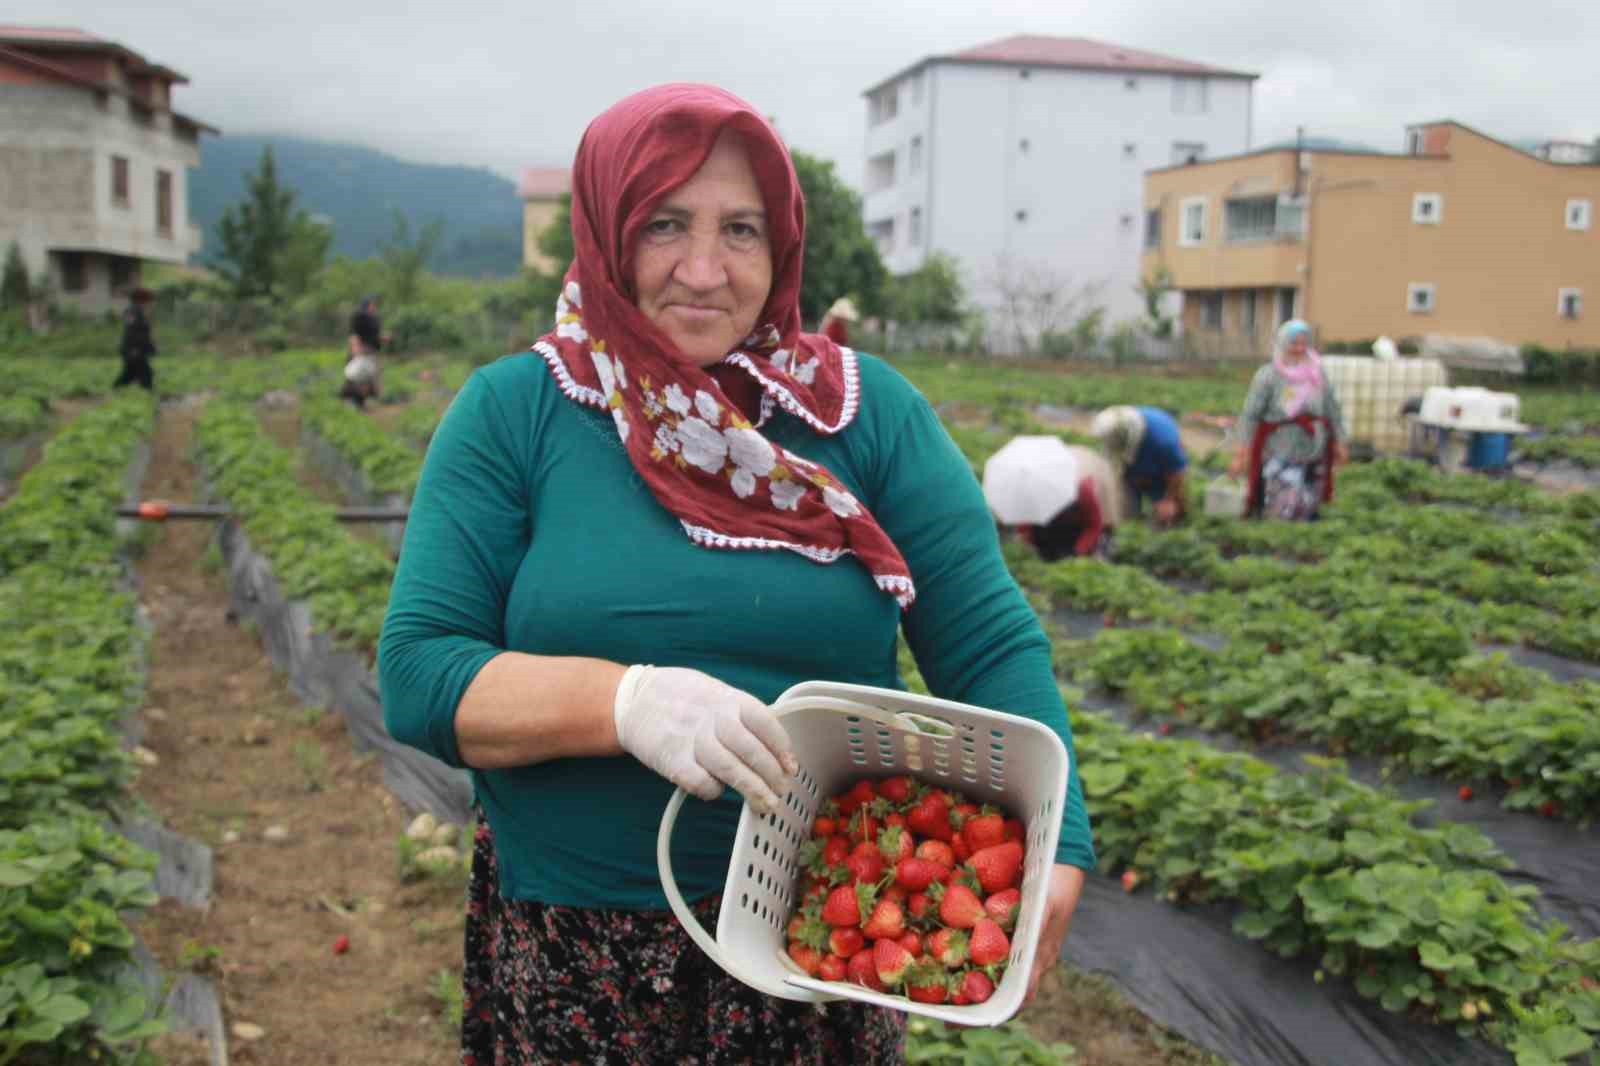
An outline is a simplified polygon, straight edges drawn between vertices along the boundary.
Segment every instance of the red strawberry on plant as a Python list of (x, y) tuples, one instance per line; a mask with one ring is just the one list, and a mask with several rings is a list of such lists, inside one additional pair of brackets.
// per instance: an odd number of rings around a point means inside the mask
[(983, 901), (986, 914), (1004, 930), (1008, 932), (1013, 929), (1020, 910), (1020, 889), (1011, 888), (990, 895)]
[(958, 968), (966, 962), (968, 957), (968, 936), (963, 930), (941, 928), (936, 930), (929, 936), (926, 947), (929, 955), (946, 967), (952, 969)]
[(950, 842), (954, 835), (950, 820), (950, 805), (943, 792), (931, 790), (922, 796), (907, 814), (907, 826), (920, 837)]
[(910, 895), (906, 903), (906, 910), (913, 918), (921, 920), (926, 918), (935, 911), (934, 903), (929, 895), (925, 892), (918, 892)]
[(1005, 890), (1016, 885), (1020, 876), (1023, 859), (1023, 846), (1015, 841), (1004, 841), (973, 853), (967, 864), (974, 872), (985, 895)]
[(966, 1004), (981, 1004), (993, 995), (995, 988), (993, 981), (983, 972), (976, 970), (970, 970), (961, 975), (951, 1002)]
[(1005, 841), (1004, 817), (997, 813), (991, 813), (986, 808), (983, 812), (969, 818), (962, 824), (961, 835), (972, 854)]
[(980, 920), (984, 920), (985, 914), (981, 900), (970, 888), (959, 883), (953, 883), (944, 887), (939, 902), (939, 919), (945, 926), (961, 929), (972, 929)]
[(1009, 954), (1011, 945), (1008, 937), (998, 924), (987, 918), (981, 918), (972, 929), (969, 942), (970, 958), (975, 965), (986, 966), (1005, 960)]
[(848, 960), (836, 954), (829, 954), (823, 958), (819, 966), (818, 976), (823, 980), (841, 982), (846, 980), (848, 971)]
[(837, 832), (838, 824), (836, 817), (818, 816), (813, 822), (813, 835), (826, 839), (831, 837)]
[(905, 974), (914, 961), (909, 952), (893, 939), (880, 939), (873, 947), (873, 962), (878, 979), (886, 986), (896, 986), (904, 980)]
[(851, 852), (853, 846), (850, 840), (842, 835), (836, 835), (828, 839), (822, 851), (822, 861), (827, 866), (836, 866), (844, 864)]
[(848, 816), (853, 815), (858, 808), (871, 802), (878, 797), (871, 781), (864, 779), (855, 783), (850, 790), (835, 801), (837, 808), (842, 815)]
[(944, 873), (945, 869), (938, 864), (914, 856), (901, 859), (895, 868), (895, 882), (913, 893), (925, 890)]
[(947, 867), (953, 867), (956, 863), (954, 851), (949, 844), (941, 840), (925, 840), (916, 847), (914, 856)]
[(1124, 891), (1129, 893), (1133, 892), (1142, 879), (1137, 871), (1131, 868), (1124, 871), (1120, 879)]
[(1561, 807), (1552, 800), (1546, 800), (1539, 806), (1539, 813), (1546, 818), (1554, 818), (1559, 816)]
[(877, 783), (876, 788), (878, 795), (897, 805), (904, 805), (910, 802), (912, 797), (912, 783), (910, 778), (905, 776), (895, 776), (881, 780)]
[(844, 863), (856, 881), (876, 883), (883, 875), (886, 864), (876, 845), (864, 842), (857, 845)]
[(809, 946), (799, 941), (792, 941), (788, 946), (788, 955), (807, 975), (816, 976), (819, 971), (822, 959), (822, 953), (815, 948)]
[(1458, 789), (1458, 796), (1461, 801), (1470, 801), (1473, 797), (1473, 790), (1470, 786), (1464, 785)]
[(907, 994), (913, 1002), (936, 1004), (946, 1002), (949, 992), (949, 979), (943, 968), (935, 964), (925, 961), (914, 965), (907, 971), (905, 979)]
[(896, 939), (905, 932), (904, 911), (899, 903), (892, 900), (880, 900), (874, 906), (867, 921), (862, 925), (862, 931), (867, 938), (873, 940), (886, 939)]
[(847, 979), (852, 983), (880, 992), (887, 990), (879, 978), (876, 969), (873, 947), (865, 947), (849, 959), (847, 969)]
[(862, 915), (858, 885), (842, 885), (833, 889), (828, 895), (820, 913), (821, 921), (832, 927), (855, 927), (860, 924)]
[(852, 926), (834, 928), (828, 937), (828, 947), (832, 953), (846, 959), (851, 957), (865, 947), (865, 937), (859, 928)]

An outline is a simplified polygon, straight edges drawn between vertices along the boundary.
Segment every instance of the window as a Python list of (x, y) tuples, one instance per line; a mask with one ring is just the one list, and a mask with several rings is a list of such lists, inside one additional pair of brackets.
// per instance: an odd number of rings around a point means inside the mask
[(1277, 237), (1299, 239), (1304, 236), (1305, 222), (1305, 202), (1303, 198), (1286, 195), (1280, 195), (1277, 200), (1275, 228)]
[(1147, 210), (1145, 214), (1145, 234), (1144, 245), (1146, 249), (1158, 249), (1161, 245), (1161, 231), (1162, 213), (1159, 208)]
[(1581, 316), (1582, 308), (1582, 294), (1580, 289), (1574, 288), (1563, 288), (1558, 291), (1558, 312), (1560, 317), (1568, 319), (1577, 319)]
[(157, 203), (156, 222), (158, 232), (163, 235), (171, 236), (173, 228), (173, 203), (172, 174), (164, 170), (158, 170), (156, 176), (156, 195)]
[(1201, 143), (1191, 142), (1174, 142), (1172, 148), (1172, 164), (1177, 165), (1185, 165), (1198, 162), (1204, 157), (1205, 145)]
[(922, 245), (923, 223), (923, 212), (921, 207), (914, 207), (910, 209), (909, 220), (908, 242), (911, 246), (916, 247)]
[(1414, 195), (1412, 215), (1413, 222), (1421, 224), (1438, 224), (1442, 217), (1442, 194), (1432, 193), (1419, 193)]
[(1431, 283), (1410, 283), (1407, 290), (1407, 310), (1412, 313), (1425, 314), (1433, 313), (1435, 306), (1435, 285)]
[(868, 235), (876, 244), (881, 255), (887, 256), (894, 251), (894, 220), (890, 218), (868, 224), (867, 229)]
[(1588, 230), (1591, 224), (1592, 214), (1592, 202), (1587, 199), (1574, 199), (1566, 201), (1565, 218), (1566, 228), (1570, 230)]
[(123, 295), (137, 282), (138, 265), (139, 261), (131, 258), (117, 256), (110, 259), (110, 280), (111, 290), (114, 295)]
[(130, 191), (129, 160), (125, 157), (113, 155), (111, 159), (112, 173), (111, 196), (113, 205), (126, 208), (130, 205)]
[(923, 151), (923, 138), (919, 135), (912, 138), (910, 143), (909, 162), (909, 173), (914, 174), (920, 173), (922, 169)]
[(59, 257), (62, 290), (66, 292), (83, 292), (87, 287), (84, 253), (75, 252), (60, 252)]
[(1423, 154), (1424, 137), (1421, 130), (1413, 129), (1408, 131), (1407, 136), (1407, 141), (1406, 154), (1411, 155), (1419, 155)]
[(1248, 336), (1253, 336), (1256, 330), (1257, 322), (1257, 292), (1253, 289), (1245, 289), (1241, 295), (1241, 331)]
[(1226, 239), (1231, 242), (1266, 240), (1275, 235), (1278, 200), (1276, 196), (1225, 200), (1225, 225)]
[(1219, 292), (1209, 292), (1199, 294), (1199, 317), (1201, 327), (1209, 329), (1221, 329), (1223, 313), (1223, 294)]
[(1190, 197), (1183, 200), (1181, 204), (1179, 245), (1186, 247), (1197, 246), (1204, 243), (1206, 238), (1206, 199), (1202, 197)]
[(1178, 76), (1173, 79), (1173, 111), (1182, 114), (1204, 114), (1208, 108), (1208, 83), (1205, 77)]
[(871, 194), (892, 187), (896, 181), (896, 153), (891, 150), (870, 158), (867, 162), (866, 183), (866, 193)]
[(1295, 317), (1296, 290), (1292, 288), (1283, 288), (1278, 291), (1278, 306), (1277, 321), (1279, 325)]
[(894, 85), (890, 85), (872, 94), (869, 98), (869, 125), (877, 125), (894, 119), (898, 112), (898, 88)]

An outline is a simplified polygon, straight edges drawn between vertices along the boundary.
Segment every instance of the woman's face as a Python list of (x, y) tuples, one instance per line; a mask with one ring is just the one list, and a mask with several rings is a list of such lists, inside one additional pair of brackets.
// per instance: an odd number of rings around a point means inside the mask
[(1287, 355), (1296, 359), (1304, 357), (1309, 347), (1307, 334), (1302, 332), (1293, 334), (1287, 343), (1285, 351)]
[(640, 232), (633, 259), (632, 279), (637, 307), (669, 337), (684, 355), (701, 367), (717, 363), (753, 331), (772, 286), (772, 258), (764, 202), (740, 136), (725, 131), (695, 175), (668, 195)]

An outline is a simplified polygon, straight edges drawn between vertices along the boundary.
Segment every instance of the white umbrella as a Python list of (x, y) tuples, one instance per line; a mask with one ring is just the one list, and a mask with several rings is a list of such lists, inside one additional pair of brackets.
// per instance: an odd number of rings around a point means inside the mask
[(1005, 525), (1044, 525), (1076, 500), (1081, 475), (1076, 457), (1066, 444), (1056, 436), (1016, 436), (988, 459), (984, 468), (982, 483), (985, 496), (994, 515)]

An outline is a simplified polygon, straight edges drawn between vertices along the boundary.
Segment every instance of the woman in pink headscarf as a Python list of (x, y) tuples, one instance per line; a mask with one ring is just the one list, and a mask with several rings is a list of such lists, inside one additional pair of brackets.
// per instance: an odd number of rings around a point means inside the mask
[(1310, 326), (1296, 319), (1285, 322), (1278, 331), (1273, 360), (1256, 372), (1234, 431), (1238, 443), (1229, 471), (1234, 476), (1248, 475), (1247, 515), (1295, 520), (1316, 518), (1322, 503), (1332, 499), (1335, 468), (1347, 460), (1345, 441), (1348, 434), (1337, 392), (1322, 374), (1320, 354), (1310, 347)]
[[(695, 795), (678, 819), (672, 864), (681, 890), (705, 924), (714, 926), (742, 800), (760, 814), (777, 808), (799, 768), (770, 701), (809, 678), (896, 688), (896, 637), (902, 629), (934, 693), (1042, 720), (1071, 742), (1045, 635), (1005, 567), (980, 488), (926, 401), (890, 366), (798, 328), (805, 209), (788, 152), (757, 109), (712, 86), (667, 85), (628, 97), (591, 123), (574, 159), (572, 217), (575, 252), (551, 331), (528, 353), (480, 369), (458, 394), (433, 439), (412, 508), (378, 654), (386, 722), (392, 735), (472, 774), (480, 817), (466, 922), (463, 1061), (481, 1066), (547, 1062), (884, 1063), (900, 1061), (904, 1016), (849, 1001), (812, 1005), (771, 998), (732, 979), (701, 953), (667, 909), (654, 855), (660, 816), (675, 784)], [(1063, 840), (1046, 879), (1047, 917), (1032, 982), (1054, 962), (1094, 855), (1076, 773), (1062, 802)]]

